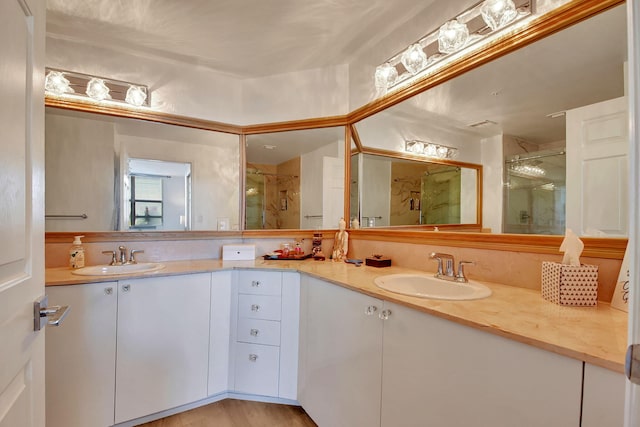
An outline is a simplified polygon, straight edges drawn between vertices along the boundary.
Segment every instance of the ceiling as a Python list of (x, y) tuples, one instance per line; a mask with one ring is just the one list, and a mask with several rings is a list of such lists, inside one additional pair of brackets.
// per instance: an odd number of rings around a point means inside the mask
[(47, 36), (102, 47), (109, 47), (149, 57), (163, 58), (210, 67), (221, 72), (245, 78), (258, 77), (347, 63), (362, 48), (376, 44), (390, 31), (407, 21), (436, 0), (267, 0), (47, 0)]
[[(407, 127), (417, 124), (424, 129), (427, 122), (431, 127), (453, 129), (482, 136), (489, 136), (502, 133), (518, 137), (536, 145), (565, 140), (565, 118), (561, 115), (555, 118), (547, 117), (551, 114), (619, 97), (624, 95), (624, 63), (627, 57), (626, 32), (626, 5), (621, 5), (473, 70), (415, 96), (387, 110), (382, 115), (375, 115), (365, 120), (358, 128), (361, 138), (365, 134), (361, 129), (370, 121), (380, 120), (403, 121)], [(475, 127), (469, 126), (486, 121), (493, 122)]]

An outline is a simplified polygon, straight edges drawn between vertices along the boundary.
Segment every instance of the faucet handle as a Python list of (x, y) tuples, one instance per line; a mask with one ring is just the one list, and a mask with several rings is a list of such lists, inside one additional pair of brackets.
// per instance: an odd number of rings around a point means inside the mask
[(136, 264), (137, 262), (137, 260), (135, 258), (135, 254), (142, 253), (144, 253), (144, 250), (132, 250), (130, 251), (129, 262), (131, 264)]
[(102, 251), (102, 255), (103, 254), (111, 255), (111, 258), (110, 265), (116, 265), (117, 263), (116, 251), (110, 251), (106, 250), (108, 251)]
[(476, 263), (472, 261), (466, 261), (462, 260), (464, 261), (459, 261), (458, 266), (456, 278), (456, 281), (461, 282), (468, 282), (468, 280), (465, 275), (464, 269), (464, 265), (467, 264), (475, 265)]
[(438, 264), (437, 267), (437, 276), (442, 276), (444, 272), (443, 269), (443, 260), (439, 253), (432, 252), (429, 257), (436, 260)]

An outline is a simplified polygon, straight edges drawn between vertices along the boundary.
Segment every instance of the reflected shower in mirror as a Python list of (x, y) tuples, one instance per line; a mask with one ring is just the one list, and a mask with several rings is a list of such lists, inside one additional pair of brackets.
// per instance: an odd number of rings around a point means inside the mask
[(300, 229), (333, 228), (337, 227), (338, 221), (344, 214), (344, 127), (332, 127), (247, 135), (246, 140), (246, 215), (245, 226), (247, 230), (266, 229)]
[(45, 158), (46, 166), (45, 183), (46, 231), (71, 231), (76, 232), (222, 230), (239, 229), (239, 193), (240, 185), (239, 170), (240, 148), (238, 135), (170, 125), (47, 107), (45, 119)]
[(353, 155), (358, 158), (359, 168), (358, 180), (361, 191), (360, 198), (360, 223), (362, 227), (406, 226), (413, 225), (477, 224), (480, 207), (478, 203), (479, 184), (481, 180), (481, 166), (475, 165), (437, 162), (413, 159), (403, 159), (379, 155), (365, 154)]
[(509, 156), (505, 161), (504, 208), (505, 212), (503, 229), (505, 233), (530, 234), (564, 234), (566, 225), (566, 152), (562, 149), (532, 152)]

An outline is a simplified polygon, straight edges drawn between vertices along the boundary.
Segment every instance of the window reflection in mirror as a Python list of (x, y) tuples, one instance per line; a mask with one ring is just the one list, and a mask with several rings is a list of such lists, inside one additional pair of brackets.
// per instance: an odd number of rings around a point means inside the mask
[(246, 136), (246, 175), (245, 180), (246, 203), (245, 210), (246, 214), (245, 225), (247, 230), (266, 229), (300, 229), (335, 228), (340, 217), (344, 216), (344, 127), (332, 127), (250, 135)]
[[(240, 147), (238, 135), (68, 110), (47, 107), (45, 118), (45, 189), (46, 231), (141, 231), (228, 230), (239, 229)], [(162, 194), (157, 193), (131, 197), (133, 175), (162, 177)], [(85, 213), (86, 218), (75, 218)]]
[(358, 176), (359, 186), (361, 190), (360, 201), (360, 223), (362, 227), (406, 226), (411, 225), (478, 224), (478, 195), (481, 169), (479, 165), (440, 163), (424, 160), (411, 160), (371, 154), (360, 154), (354, 156), (361, 165)]

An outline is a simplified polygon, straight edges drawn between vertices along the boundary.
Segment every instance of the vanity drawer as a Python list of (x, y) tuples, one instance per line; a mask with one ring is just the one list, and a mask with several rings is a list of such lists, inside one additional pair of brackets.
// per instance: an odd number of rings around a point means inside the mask
[(269, 346), (255, 344), (237, 343), (236, 348), (235, 373), (235, 391), (237, 392), (271, 396), (278, 396), (279, 386), (279, 347)]
[(245, 318), (269, 320), (280, 320), (281, 316), (281, 298), (278, 296), (252, 295), (244, 295), (242, 294), (238, 296), (238, 318)]
[(242, 342), (278, 346), (280, 345), (280, 322), (276, 321), (245, 318), (241, 318), (238, 320), (237, 331), (237, 341)]
[(282, 273), (278, 272), (252, 271), (239, 271), (238, 292), (242, 294), (271, 295), (281, 295)]

